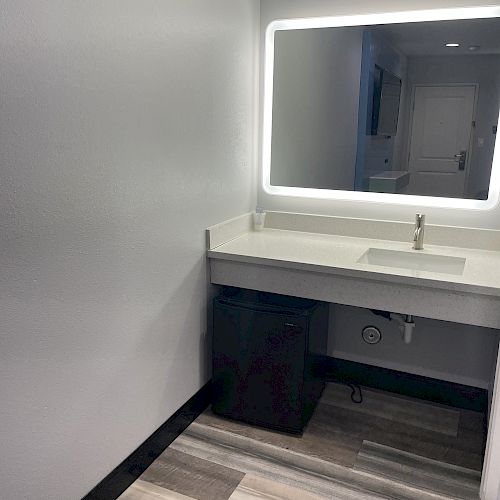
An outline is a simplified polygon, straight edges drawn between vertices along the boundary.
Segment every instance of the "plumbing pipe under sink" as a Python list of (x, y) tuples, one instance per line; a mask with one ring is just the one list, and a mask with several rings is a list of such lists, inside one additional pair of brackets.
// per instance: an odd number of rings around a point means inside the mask
[(399, 328), (403, 336), (404, 343), (407, 344), (411, 343), (413, 334), (415, 327), (414, 317), (411, 315), (406, 315), (395, 313), (391, 313), (389, 317), (399, 323)]

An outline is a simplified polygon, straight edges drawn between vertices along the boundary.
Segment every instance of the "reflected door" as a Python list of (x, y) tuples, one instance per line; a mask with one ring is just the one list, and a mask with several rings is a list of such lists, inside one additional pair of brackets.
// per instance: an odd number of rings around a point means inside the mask
[(476, 87), (472, 85), (458, 85), (456, 86), (415, 86), (413, 116), (411, 130), (409, 160), (410, 180), (407, 193), (411, 194), (463, 198), (469, 163), (469, 157)]

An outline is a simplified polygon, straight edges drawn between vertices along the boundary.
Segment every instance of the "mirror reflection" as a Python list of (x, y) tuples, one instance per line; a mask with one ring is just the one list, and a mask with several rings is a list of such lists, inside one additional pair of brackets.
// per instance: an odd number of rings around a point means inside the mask
[(274, 77), (271, 158), (271, 185), (477, 199), (487, 199), (498, 120), (500, 97), (500, 19), (484, 19), (277, 31), (275, 35)]

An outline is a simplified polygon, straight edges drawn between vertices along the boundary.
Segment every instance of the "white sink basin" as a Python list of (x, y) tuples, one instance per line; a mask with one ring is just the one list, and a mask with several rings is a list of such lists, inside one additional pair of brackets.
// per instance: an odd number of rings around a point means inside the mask
[(433, 272), (457, 275), (462, 275), (466, 260), (465, 258), (421, 253), (418, 251), (404, 251), (390, 250), (375, 248), (370, 248), (359, 258), (358, 263), (362, 263), (380, 266), (413, 270)]

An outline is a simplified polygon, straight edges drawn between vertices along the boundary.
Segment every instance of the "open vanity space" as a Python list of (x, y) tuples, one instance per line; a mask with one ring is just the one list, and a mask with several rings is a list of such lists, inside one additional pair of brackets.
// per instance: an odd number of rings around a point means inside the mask
[[(422, 500), (479, 499), (484, 472), (497, 475), (491, 448), (492, 433), (496, 431), (491, 409), (498, 397), (498, 384), (494, 387), (500, 325), (500, 231), (459, 228), (426, 224), (421, 250), (414, 250), (415, 227), (423, 221), (405, 223), (276, 212), (267, 212), (264, 226), (255, 224), (252, 212), (207, 229), (207, 249), (211, 283), (222, 290), (214, 303), (213, 384), (212, 405), (194, 421), (120, 498), (130, 500), (157, 491), (186, 498), (243, 500), (253, 498), (320, 499), (405, 499)], [(489, 357), (471, 351), (469, 363), (478, 363), (474, 356), (483, 356), (480, 361), (491, 365), (487, 401), (482, 408), (474, 408), (475, 391), (470, 387), (426, 381), (442, 389), (442, 399), (434, 390), (434, 400), (428, 399), (425, 385), (413, 390), (413, 398), (403, 385), (412, 381), (399, 373), (402, 385), (394, 393), (390, 383), (360, 387), (344, 374), (339, 377), (336, 368), (315, 371), (323, 383), (321, 395), (301, 424), (295, 420), (294, 403), (303, 389), (295, 390), (296, 369), (317, 353), (325, 354), (322, 336), (296, 351), (299, 320), (294, 311), (301, 299), (331, 303), (330, 315), (335, 316), (335, 308), (347, 306), (400, 318), (398, 341), (408, 353), (420, 349), (430, 319), (481, 327), (477, 332), (456, 326), (453, 342), (470, 344), (470, 336), (484, 329)], [(329, 325), (320, 321), (320, 328), (328, 330), (328, 344), (335, 344), (338, 324), (331, 316)], [(445, 401), (455, 389), (465, 398), (457, 404), (443, 404), (435, 400)], [(317, 333), (304, 321), (301, 328), (311, 338)], [(266, 318), (279, 304), (284, 310), (272, 319)], [(441, 355), (443, 361), (453, 350), (450, 344)], [(348, 332), (360, 341), (364, 331)], [(220, 322), (223, 317), (231, 324), (229, 330)], [(434, 334), (440, 336), (438, 324)]]
[[(264, 230), (254, 231), (252, 213), (210, 228), (207, 232), (211, 284), (256, 290), (399, 314), (404, 318), (411, 316), (416, 326), (413, 332), (415, 339), (422, 332), (421, 321), (425, 318), (490, 328), (491, 368), (490, 405), (493, 392), (494, 370), (498, 345), (496, 330), (500, 329), (500, 233), (496, 231), (434, 226), (427, 223), (424, 249), (418, 252), (412, 248), (414, 224), (285, 213), (268, 212)], [(340, 446), (344, 451), (329, 457), (337, 464), (391, 478), (409, 488), (414, 493), (395, 494), (394, 498), (425, 498), (429, 491), (415, 493), (411, 488), (421, 488), (453, 498), (478, 498), (488, 424), (492, 433), (492, 418), (487, 419), (488, 411), (480, 412), (460, 409), (379, 391), (365, 390), (367, 399), (361, 404), (351, 403), (348, 387), (328, 385), (302, 438), (290, 438), (290, 449), (315, 455), (314, 446), (307, 448), (311, 433), (320, 432), (337, 436), (326, 448)], [(262, 431), (206, 413), (193, 428), (205, 425), (264, 441), (271, 431)], [(407, 476), (398, 478), (395, 470), (404, 470)], [(319, 422), (332, 426), (319, 432)], [(372, 492), (384, 493), (380, 483)], [(453, 339), (467, 344), (467, 337)], [(348, 440), (349, 444), (336, 442), (336, 438)], [(329, 405), (336, 406), (328, 418)], [(414, 410), (421, 411), (420, 416), (411, 415)], [(411, 337), (406, 348), (412, 350)], [(334, 330), (330, 335), (330, 343), (336, 334)], [(375, 461), (383, 470), (376, 471)], [(357, 444), (350, 440), (356, 434)], [(401, 330), (403, 344), (404, 323)]]

